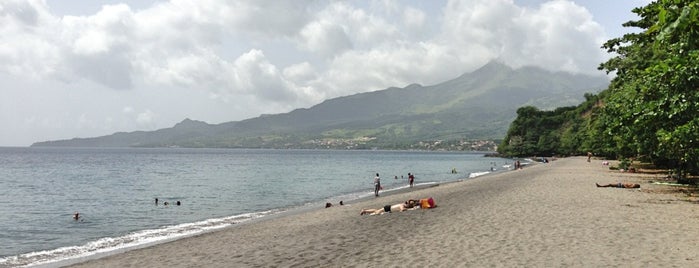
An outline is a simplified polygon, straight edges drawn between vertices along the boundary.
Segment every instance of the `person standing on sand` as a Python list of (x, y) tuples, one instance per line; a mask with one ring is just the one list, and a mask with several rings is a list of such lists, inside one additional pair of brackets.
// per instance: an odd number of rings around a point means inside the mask
[(381, 187), (380, 182), (380, 180), (379, 173), (376, 173), (376, 177), (374, 178), (374, 182), (375, 190), (374, 188), (375, 196), (379, 197), (379, 191)]
[(587, 153), (588, 158), (587, 156), (587, 162), (591, 162), (591, 158), (593, 154), (590, 152)]

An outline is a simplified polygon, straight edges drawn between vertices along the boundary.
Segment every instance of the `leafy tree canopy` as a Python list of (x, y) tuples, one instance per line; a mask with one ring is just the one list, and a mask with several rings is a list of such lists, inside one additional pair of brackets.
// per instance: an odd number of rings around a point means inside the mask
[[(599, 154), (621, 158), (643, 158), (660, 165), (675, 167), (680, 173), (699, 170), (699, 1), (681, 0), (659, 0), (632, 11), (639, 16), (640, 20), (627, 22), (623, 26), (639, 28), (638, 32), (609, 40), (602, 47), (615, 56), (600, 65), (600, 69), (616, 75), (609, 87), (598, 96), (586, 95), (586, 102), (574, 109), (550, 112), (543, 112), (527, 107), (520, 109), (517, 118), (512, 124), (506, 138), (500, 148), (500, 152), (512, 155), (577, 154), (582, 154), (589, 150)], [(558, 122), (555, 118), (564, 118), (564, 122)]]
[(628, 34), (620, 38), (610, 40), (602, 46), (617, 56), (600, 65), (601, 69), (618, 74), (609, 87), (609, 92), (604, 111), (600, 119), (606, 126), (606, 133), (614, 137), (619, 155), (623, 157), (641, 156), (658, 163), (670, 164), (680, 169), (696, 169), (699, 158), (699, 119), (699, 52), (699, 1), (677, 0), (661, 0), (633, 10), (641, 19), (629, 22), (623, 25), (642, 29), (639, 33)]

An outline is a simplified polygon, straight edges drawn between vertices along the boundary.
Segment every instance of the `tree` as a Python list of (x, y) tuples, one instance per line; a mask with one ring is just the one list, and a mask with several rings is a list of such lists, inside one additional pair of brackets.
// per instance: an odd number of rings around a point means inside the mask
[(558, 108), (553, 111), (541, 111), (532, 106), (527, 106), (517, 109), (517, 117), (512, 123), (504, 140), (498, 149), (500, 153), (513, 156), (549, 156), (562, 153), (561, 148), (561, 134), (564, 124), (573, 121), (570, 115), (577, 107), (568, 107)]
[(669, 163), (676, 167), (681, 175), (686, 170), (696, 171), (699, 158), (697, 147), (699, 140), (699, 122), (696, 118), (699, 114), (699, 33), (699, 1), (681, 0), (659, 0), (632, 11), (640, 16), (640, 20), (625, 23), (624, 26), (641, 28), (641, 32), (629, 34), (608, 41), (603, 47), (617, 55), (599, 66), (600, 68), (617, 75), (611, 83), (604, 111), (599, 120), (606, 126), (605, 135), (610, 135), (616, 144), (617, 153), (624, 157), (644, 156), (657, 163)]

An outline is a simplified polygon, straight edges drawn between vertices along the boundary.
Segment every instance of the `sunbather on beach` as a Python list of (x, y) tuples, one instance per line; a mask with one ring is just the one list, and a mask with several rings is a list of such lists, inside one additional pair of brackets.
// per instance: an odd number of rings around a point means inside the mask
[(403, 211), (415, 208), (418, 203), (417, 200), (412, 200), (412, 199), (403, 203), (392, 205), (387, 205), (382, 208), (376, 209), (363, 209), (360, 213), (360, 215), (379, 215), (387, 212), (398, 211)]
[(612, 184), (601, 185), (597, 183), (596, 184), (597, 187), (606, 187), (625, 188), (640, 188), (640, 186), (639, 184), (629, 183), (623, 183), (620, 182), (616, 183), (610, 183)]

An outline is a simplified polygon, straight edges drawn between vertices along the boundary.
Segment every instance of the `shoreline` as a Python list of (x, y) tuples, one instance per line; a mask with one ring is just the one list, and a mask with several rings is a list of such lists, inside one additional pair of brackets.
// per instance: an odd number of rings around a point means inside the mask
[[(220, 220), (228, 223), (228, 226), (219, 226), (204, 230), (200, 230), (193, 233), (185, 234), (172, 237), (166, 237), (153, 241), (131, 245), (127, 245), (114, 248), (97, 249), (83, 256), (70, 257), (62, 260), (31, 264), (30, 267), (63, 267), (120, 254), (131, 251), (177, 241), (183, 239), (236, 227), (268, 220), (272, 220), (283, 217), (311, 212), (317, 210), (324, 209), (324, 205), (326, 201), (319, 200), (314, 202), (293, 206), (276, 208), (266, 211), (262, 211), (200, 221), (195, 223), (200, 223), (215, 220)], [(416, 183), (414, 187), (410, 188), (406, 185), (382, 190), (381, 197), (385, 197), (389, 196), (438, 186), (441, 184), (448, 184), (473, 179), (467, 176), (471, 173), (465, 175), (468, 177), (459, 177), (452, 181)], [(374, 199), (373, 193), (369, 192), (356, 192), (356, 193), (341, 195), (328, 198), (324, 200), (333, 200), (333, 206), (339, 206), (339, 201), (346, 197), (351, 198), (343, 200), (345, 205), (349, 205)], [(493, 173), (508, 172), (506, 171), (486, 172), (489, 173), (478, 177), (486, 176)], [(234, 221), (228, 220), (228, 218), (237, 218), (244, 219)], [(184, 223), (183, 225), (190, 225), (193, 223)], [(157, 231), (162, 229), (155, 229), (151, 231)], [(129, 236), (133, 233), (131, 233), (124, 236)], [(396, 185), (389, 184), (391, 187)]]
[[(665, 186), (651, 184), (652, 176), (611, 171), (598, 160), (587, 163), (585, 157), (572, 157), (508, 172), (500, 172), (470, 179), (358, 201), (325, 209), (315, 209), (268, 218), (151, 246), (77, 263), (71, 267), (188, 267), (325, 266), (472, 266), (699, 266), (699, 252), (694, 251), (699, 230), (690, 227), (699, 222), (696, 205), (673, 193), (657, 193)], [(439, 207), (371, 216), (358, 216), (362, 208), (378, 208), (410, 199), (433, 197)], [(641, 183), (641, 189), (596, 188), (594, 183), (611, 183), (625, 181)]]

